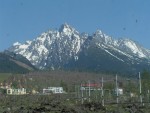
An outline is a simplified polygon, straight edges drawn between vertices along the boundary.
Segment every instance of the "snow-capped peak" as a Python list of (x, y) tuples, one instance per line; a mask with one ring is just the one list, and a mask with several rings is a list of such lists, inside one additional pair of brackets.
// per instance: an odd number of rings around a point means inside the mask
[(73, 28), (69, 25), (65, 23), (66, 24), (62, 24), (59, 30), (61, 32), (66, 32), (66, 31), (70, 32), (74, 30), (74, 28)]
[(100, 30), (97, 30), (93, 35), (93, 36), (95, 39), (100, 41), (100, 43), (110, 44), (114, 43), (114, 40), (109, 36), (104, 33)]
[(148, 56), (144, 54), (143, 50), (144, 49), (135, 42), (130, 39), (122, 39), (120, 40), (119, 41), (119, 47), (124, 49), (125, 50), (129, 53), (131, 53), (131, 52), (136, 55), (137, 55), (141, 58), (145, 58)]
[(14, 46), (18, 46), (22, 44), (18, 42), (17, 42), (16, 42), (12, 45)]
[(97, 29), (95, 33), (100, 35), (104, 33), (102, 31), (98, 29), (98, 31)]
[(29, 45), (33, 42), (31, 41), (29, 41), (29, 40), (25, 42), (25, 43)]
[(101, 30), (96, 30), (96, 33), (95, 31), (94, 36), (98, 37), (100, 37), (98, 36), (103, 37), (104, 34), (103, 33)]
[(62, 24), (59, 30), (59, 31), (61, 34), (71, 36), (73, 34), (71, 33), (78, 34), (79, 34), (79, 32), (75, 30), (76, 29), (72, 27), (66, 23), (64, 24)]

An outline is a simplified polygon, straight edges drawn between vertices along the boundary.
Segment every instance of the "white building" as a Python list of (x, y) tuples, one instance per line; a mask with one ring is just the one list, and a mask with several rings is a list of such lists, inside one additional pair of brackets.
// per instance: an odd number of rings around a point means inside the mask
[(57, 94), (64, 93), (63, 88), (64, 87), (48, 87), (47, 89), (43, 89), (43, 94), (48, 94), (52, 93), (53, 94)]
[(101, 84), (93, 83), (89, 83), (91, 84), (81, 84), (80, 90), (101, 90)]
[(8, 88), (7, 90), (7, 94), (10, 95), (22, 95), (26, 94), (26, 89), (22, 88), (20, 89), (16, 89)]
[(117, 91), (115, 88), (115, 94), (119, 93), (117, 94), (119, 95), (123, 95), (123, 89), (119, 88), (117, 88)]

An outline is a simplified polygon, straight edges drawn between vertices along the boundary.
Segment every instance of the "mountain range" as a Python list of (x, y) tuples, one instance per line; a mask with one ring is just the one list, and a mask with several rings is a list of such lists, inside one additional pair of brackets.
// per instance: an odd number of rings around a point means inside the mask
[(132, 73), (130, 74), (136, 73), (143, 70), (144, 69), (149, 69), (150, 67), (150, 50), (145, 48), (136, 42), (130, 39), (125, 38), (121, 39), (116, 39), (109, 36), (102, 32), (103, 31), (98, 30), (90, 36), (88, 33), (79, 33), (76, 29), (71, 26), (67, 24), (63, 24), (59, 29), (60, 30), (47, 30), (49, 31), (43, 33), (36, 38), (31, 41), (26, 41), (26, 42), (22, 44), (18, 42), (14, 43), (9, 49), (8, 47), (8, 51), (13, 52), (16, 54), (19, 54), (23, 56), (28, 59), (31, 63), (31, 64), (40, 69), (67, 69), (71, 70), (92, 71), (104, 72), (125, 73)]

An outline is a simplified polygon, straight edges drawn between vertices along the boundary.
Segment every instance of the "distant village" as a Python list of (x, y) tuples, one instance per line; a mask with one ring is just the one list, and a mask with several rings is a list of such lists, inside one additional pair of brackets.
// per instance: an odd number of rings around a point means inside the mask
[(61, 94), (66, 92), (63, 90), (63, 87), (53, 87), (43, 88), (42, 92), (39, 92), (33, 89), (32, 90), (31, 92), (28, 92), (28, 90), (24, 88), (12, 88), (10, 83), (9, 85), (5, 84), (4, 86), (2, 82), (0, 85), (1, 90), (2, 89), (5, 90), (7, 95), (20, 95), (35, 94)]
[[(63, 87), (53, 87), (43, 88), (41, 92), (39, 92), (34, 89), (31, 90), (33, 91), (28, 92), (28, 89), (24, 88), (12, 88), (10, 83), (9, 85), (7, 84), (3, 85), (3, 83), (1, 83), (0, 86), (0, 88), (6, 91), (6, 93), (4, 94), (11, 95), (20, 95), (35, 94), (41, 94), (45, 95), (54, 94), (63, 94), (68, 92), (64, 91)], [(79, 89), (81, 92), (84, 91), (91, 91), (91, 92), (96, 90), (99, 91), (103, 90), (102, 84), (92, 83), (89, 83), (85, 84), (81, 84)], [(118, 88), (116, 89), (118, 90), (114, 89), (114, 94), (123, 95), (123, 90), (122, 88)]]

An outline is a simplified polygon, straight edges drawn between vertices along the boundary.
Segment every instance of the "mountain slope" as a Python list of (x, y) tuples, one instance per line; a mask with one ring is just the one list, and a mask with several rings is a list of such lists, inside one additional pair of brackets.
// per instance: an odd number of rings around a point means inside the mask
[(150, 65), (150, 50), (146, 49), (135, 42), (129, 39), (113, 39), (112, 37), (108, 36), (99, 30), (98, 30), (94, 33), (91, 35), (84, 33), (80, 33), (74, 28), (67, 24), (63, 24), (60, 28), (59, 30), (50, 30), (44, 33), (43, 33), (38, 37), (32, 41), (27, 41), (23, 44), (21, 44), (17, 42), (11, 47), (8, 50), (15, 53), (20, 54), (27, 58), (33, 65), (41, 69), (49, 69), (49, 68), (53, 69), (57, 68), (77, 69), (81, 69), (94, 71), (101, 71), (124, 72), (135, 72), (144, 69), (144, 68), (149, 69)]
[(17, 55), (11, 52), (7, 51), (0, 53), (0, 72), (3, 73), (25, 73), (31, 71), (33, 71), (35, 68), (27, 59), (20, 55)]

